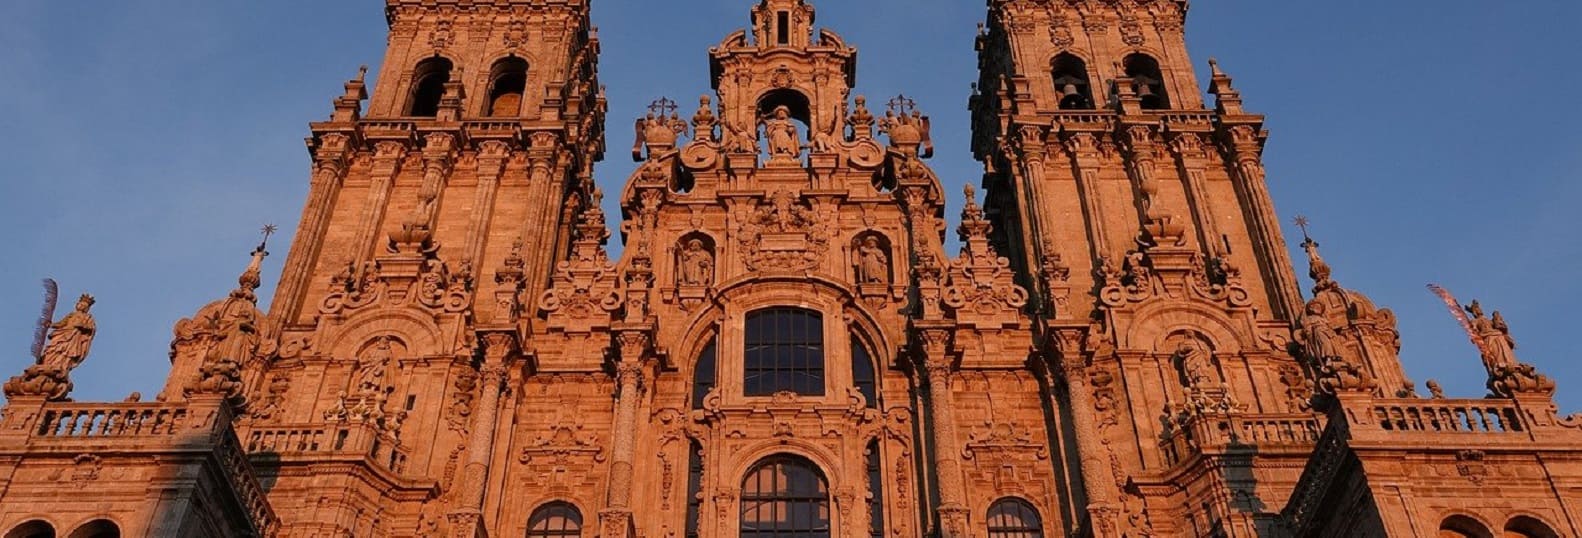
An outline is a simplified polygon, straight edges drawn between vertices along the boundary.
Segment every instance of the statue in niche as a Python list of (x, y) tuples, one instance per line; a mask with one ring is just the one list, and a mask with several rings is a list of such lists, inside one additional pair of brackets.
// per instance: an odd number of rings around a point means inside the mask
[(856, 265), (859, 284), (887, 284), (889, 280), (889, 258), (876, 237), (868, 236), (863, 239), (858, 247)]
[(1314, 300), (1307, 304), (1306, 311), (1299, 321), (1297, 336), (1309, 358), (1319, 365), (1341, 357), (1340, 346), (1337, 340), (1337, 335), (1326, 316), (1326, 306), (1318, 300)]
[(701, 239), (691, 239), (687, 243), (680, 257), (679, 285), (686, 287), (706, 287), (712, 284), (714, 269), (714, 261), (713, 256), (707, 249)]
[(1188, 339), (1181, 342), (1176, 353), (1180, 358), (1183, 372), (1186, 376), (1190, 387), (1207, 388), (1214, 386), (1215, 379), (1214, 366), (1209, 354), (1197, 340)]
[(782, 105), (775, 108), (771, 114), (760, 121), (763, 126), (764, 132), (768, 140), (769, 152), (772, 159), (794, 159), (800, 155), (801, 149), (800, 137), (796, 127), (790, 116), (789, 108)]
[(384, 395), (388, 368), (393, 355), (392, 346), (393, 338), (389, 336), (382, 336), (376, 342), (364, 360), (360, 361), (356, 375), (355, 394), (359, 396), (377, 397)]

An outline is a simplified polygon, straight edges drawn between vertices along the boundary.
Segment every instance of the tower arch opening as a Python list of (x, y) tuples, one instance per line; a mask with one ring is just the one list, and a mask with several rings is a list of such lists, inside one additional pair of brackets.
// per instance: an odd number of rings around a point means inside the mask
[(508, 117), (520, 115), (524, 96), (529, 65), (524, 59), (514, 56), (498, 60), (491, 69), (487, 107), (487, 115), (491, 117)]
[(413, 117), (437, 117), (440, 102), (444, 96), (446, 84), (451, 81), (454, 64), (446, 58), (436, 56), (424, 60), (415, 67), (412, 78), (413, 82), (412, 91), (407, 108), (407, 115)]
[(808, 96), (799, 90), (787, 88), (782, 88), (767, 91), (759, 98), (757, 106), (757, 113), (759, 117), (771, 117), (777, 109), (783, 106), (787, 109), (790, 118), (800, 122), (805, 127), (811, 125), (811, 102)]
[(1470, 517), (1463, 515), (1453, 515), (1444, 519), (1439, 528), (1438, 538), (1495, 538), (1485, 525)]
[(1125, 58), (1123, 63), (1126, 76), (1133, 81), (1134, 90), (1141, 100), (1142, 108), (1146, 110), (1162, 110), (1170, 108), (1170, 101), (1164, 82), (1162, 71), (1157, 60), (1151, 56), (1141, 53), (1133, 53)]
[(56, 538), (56, 533), (54, 527), (48, 522), (41, 520), (32, 520), (24, 523), (13, 528), (4, 535), (4, 538)]
[(1052, 62), (1053, 81), (1059, 98), (1058, 108), (1062, 110), (1090, 110), (1094, 108), (1090, 80), (1085, 61), (1069, 53), (1060, 53)]
[(104, 519), (98, 519), (85, 524), (79, 527), (69, 535), (69, 538), (119, 538), (123, 535), (118, 525), (111, 521)]

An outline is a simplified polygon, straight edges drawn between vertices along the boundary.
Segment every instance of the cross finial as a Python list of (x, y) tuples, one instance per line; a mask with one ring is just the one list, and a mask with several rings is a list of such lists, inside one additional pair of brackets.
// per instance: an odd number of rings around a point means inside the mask
[(1305, 240), (1310, 241), (1312, 240), (1309, 234), (1309, 229), (1310, 221), (1306, 216), (1299, 215), (1294, 218), (1294, 223), (1301, 228)]
[(666, 97), (661, 97), (650, 104), (647, 110), (659, 117), (667, 117), (675, 114), (678, 107), (676, 103)]
[(888, 106), (890, 110), (894, 111), (897, 115), (904, 116), (915, 110), (916, 106), (915, 100), (909, 98), (902, 93), (889, 101)]
[(267, 245), (267, 242), (272, 235), (278, 230), (278, 226), (271, 224), (266, 224), (261, 229), (263, 236), (260, 244), (257, 249), (259, 251), (264, 251)]

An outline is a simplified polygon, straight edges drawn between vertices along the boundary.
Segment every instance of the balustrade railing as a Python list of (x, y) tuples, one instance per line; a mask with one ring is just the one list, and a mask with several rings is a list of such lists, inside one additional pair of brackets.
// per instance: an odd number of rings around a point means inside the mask
[(254, 427), (245, 432), (244, 448), (251, 454), (269, 453), (285, 455), (294, 454), (343, 454), (365, 456), (398, 474), (405, 472), (408, 456), (406, 450), (371, 424), (347, 423), (349, 424), (293, 425)]
[(43, 411), (34, 431), (37, 436), (51, 438), (75, 438), (168, 435), (174, 434), (180, 426), (188, 425), (189, 412), (186, 407), (159, 403), (86, 404), (56, 403), (47, 406)]
[(1166, 434), (1160, 444), (1166, 464), (1172, 466), (1194, 454), (1209, 449), (1249, 449), (1263, 451), (1290, 448), (1305, 450), (1317, 442), (1323, 432), (1323, 425), (1316, 416), (1305, 414), (1255, 415), (1237, 414), (1208, 414), (1180, 418), (1175, 429)]
[(1377, 401), (1365, 410), (1367, 420), (1379, 429), (1387, 431), (1496, 434), (1522, 433), (1529, 430), (1517, 406), (1512, 401), (1487, 399), (1489, 400), (1409, 400)]

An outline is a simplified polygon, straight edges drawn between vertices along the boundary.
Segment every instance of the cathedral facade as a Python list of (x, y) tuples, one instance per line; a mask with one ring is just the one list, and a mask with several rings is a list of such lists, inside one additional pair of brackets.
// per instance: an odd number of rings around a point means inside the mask
[[(657, 99), (635, 123), (637, 171), (608, 194), (596, 185), (594, 165), (605, 156), (606, 104), (598, 76), (600, 45), (587, 0), (385, 0), (391, 34), (376, 89), (351, 79), (328, 120), (311, 124), (311, 190), (267, 313), (255, 293), (268, 244), (259, 245), (233, 291), (175, 325), (167, 386), (148, 401), (72, 402), (70, 371), (87, 358), (95, 327), (88, 295), (50, 328), (32, 366), (9, 381), (0, 429), (0, 531), (5, 538), (142, 536), (655, 538), (1452, 537), (1582, 537), (1582, 416), (1558, 416), (1551, 380), (1518, 359), (1504, 318), (1470, 304), (1463, 319), (1490, 372), (1487, 397), (1452, 400), (1430, 385), (1423, 394), (1401, 369), (1394, 313), (1341, 286), (1311, 237), (1304, 242), (1309, 280), (1299, 279), (1264, 180), (1262, 116), (1245, 110), (1231, 78), (1214, 63), (1200, 74), (1185, 50), (1186, 0), (988, 0), (972, 114), (972, 151), (986, 172), (949, 231), (928, 114), (906, 97), (865, 98), (856, 86), (856, 47), (815, 22), (808, 0), (758, 0), (749, 26), (708, 49), (712, 91), (694, 103)], [(605, 251), (613, 220), (624, 246), (618, 258)], [(603, 197), (617, 198), (621, 215), (605, 215)], [(959, 235), (960, 252), (946, 252), (946, 231)]]

